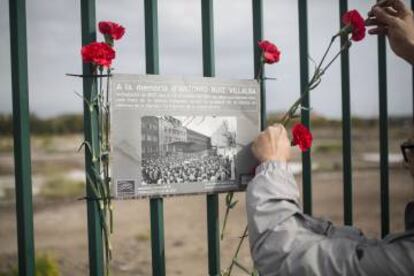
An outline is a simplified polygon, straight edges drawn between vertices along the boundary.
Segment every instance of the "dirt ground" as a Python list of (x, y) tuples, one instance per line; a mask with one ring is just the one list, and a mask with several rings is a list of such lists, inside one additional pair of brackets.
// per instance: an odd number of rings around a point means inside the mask
[[(58, 262), (63, 275), (88, 275), (88, 263), (86, 215), (85, 202), (70, 198), (58, 200), (46, 200), (36, 196), (34, 221), (35, 225), (35, 242), (36, 252), (51, 254)], [(166, 259), (167, 275), (207, 275), (206, 196), (189, 196), (164, 199)], [(151, 262), (149, 200), (115, 201), (115, 232), (112, 238), (114, 256), (112, 266), (113, 275), (151, 275)], [(343, 218), (341, 148), (340, 130), (323, 128), (314, 130), (315, 141), (313, 159), (314, 169), (312, 176), (313, 215), (324, 217), (341, 225)], [(378, 153), (378, 128), (355, 130), (353, 136), (353, 168), (354, 224), (370, 237), (380, 237), (380, 208), (379, 171), (377, 162), (365, 160), (364, 153)], [(39, 175), (51, 170), (55, 171), (69, 168), (82, 169), (84, 156), (73, 151), (81, 141), (80, 137), (61, 137), (48, 142), (49, 147), (53, 148), (53, 142), (59, 144), (59, 151), (43, 150), (43, 144), (36, 139), (33, 140), (33, 167), (34, 175)], [(403, 231), (403, 215), (405, 203), (414, 198), (414, 188), (412, 179), (399, 162), (390, 163), (391, 232)], [(0, 203), (0, 272), (15, 264), (17, 251), (15, 214), (13, 200), (1, 198)], [(223, 269), (228, 266), (240, 236), (246, 223), (244, 193), (237, 193), (238, 205), (231, 211), (225, 237), (221, 244), (221, 265)], [(399, 154), (399, 144), (409, 135), (410, 129), (396, 129), (390, 128), (390, 153)], [(3, 176), (12, 174), (12, 159), (10, 153), (0, 151), (0, 171)], [(247, 241), (243, 246), (240, 256), (240, 261), (250, 267), (252, 266)], [(225, 195), (220, 195), (220, 221), (223, 217)], [(295, 151), (293, 161), (300, 161), (300, 154)], [(246, 275), (236, 268), (233, 275)], [(301, 187), (301, 174), (296, 177)]]

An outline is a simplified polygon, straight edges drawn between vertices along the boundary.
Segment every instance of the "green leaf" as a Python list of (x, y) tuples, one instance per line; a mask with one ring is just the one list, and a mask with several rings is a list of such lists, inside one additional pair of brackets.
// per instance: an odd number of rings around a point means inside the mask
[(94, 184), (95, 184), (95, 183), (91, 177), (88, 172), (86, 172), (86, 176), (88, 181), (86, 182), (89, 186), (93, 192), (95, 197), (95, 198), (99, 198), (100, 196), (100, 195)]
[(233, 192), (229, 192), (228, 194), (227, 192), (226, 199), (226, 205), (230, 205), (233, 197)]
[(77, 151), (78, 152), (80, 152), (83, 147), (86, 146), (90, 153), (93, 155), (92, 147), (90, 143), (89, 142), (85, 140), (85, 141), (82, 142)]
[(253, 273), (249, 271), (245, 266), (238, 262), (236, 258), (234, 259), (233, 260), (234, 265), (235, 265), (244, 272), (248, 275), (250, 275)]
[(90, 102), (82, 95), (76, 91), (73, 91), (74, 93), (89, 105), (90, 105)]
[(229, 205), (230, 210), (231, 209), (235, 207), (238, 202), (238, 200), (235, 201)]

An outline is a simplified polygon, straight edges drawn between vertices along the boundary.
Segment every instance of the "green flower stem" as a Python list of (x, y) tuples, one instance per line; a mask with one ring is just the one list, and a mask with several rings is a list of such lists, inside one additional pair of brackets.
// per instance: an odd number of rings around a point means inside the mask
[(323, 63), (334, 41), (337, 36), (333, 36), (331, 41), (321, 61), (316, 68), (314, 73), (304, 92), (293, 104), (289, 109), (284, 115), (281, 120), (282, 126), (286, 126), (288, 122), (292, 119), (297, 110), (301, 104), (302, 100), (309, 95), (309, 93), (319, 85), (321, 81), (321, 77), (323, 76), (326, 71), (340, 55), (344, 50), (349, 49), (352, 41), (348, 40), (342, 45), (340, 50), (329, 62), (323, 69), (322, 67)]
[[(105, 100), (105, 104), (104, 106), (106, 110), (106, 120), (105, 129), (106, 141), (105, 139), (106, 150), (109, 151), (109, 131), (110, 121), (109, 102), (109, 93), (110, 79), (108, 76), (107, 80), (106, 93)], [(109, 76), (111, 74), (111, 70), (109, 67), (107, 70), (107, 75)]]
[[(99, 164), (99, 168), (94, 172), (96, 181), (94, 183), (95, 189), (98, 194), (99, 202), (100, 207), (98, 211), (102, 229), (104, 242), (105, 254), (106, 275), (110, 275), (109, 267), (109, 263), (112, 258), (112, 251), (111, 247), (110, 236), (113, 231), (113, 216), (110, 187), (109, 176), (108, 151), (109, 153), (109, 132), (108, 128), (109, 122), (109, 111), (107, 108), (109, 88), (108, 81), (110, 70), (107, 75), (103, 75), (103, 68), (99, 67), (99, 75), (93, 80), (97, 88), (97, 93), (94, 105), (98, 114), (96, 119), (98, 124), (98, 133), (92, 133), (95, 138), (98, 134), (99, 147), (102, 152), (98, 159), (94, 153), (94, 157)], [(105, 93), (103, 87), (104, 77), (107, 77), (107, 84)], [(94, 145), (92, 145), (92, 149), (94, 149)]]
[[(93, 127), (92, 126), (92, 121), (90, 122), (91, 134), (92, 137), (91, 142), (92, 142), (96, 139), (94, 138), (96, 134)], [(96, 156), (95, 149), (93, 145), (93, 144), (91, 145), (92, 151), (92, 156), (93, 162), (96, 162)], [(97, 81), (95, 77), (92, 83), (92, 92), (95, 88), (96, 90), (97, 82)], [(92, 106), (90, 104), (89, 108), (89, 112), (91, 112), (92, 113), (94, 108), (93, 107), (93, 103)]]
[(228, 274), (226, 275), (230, 276), (234, 265), (235, 264), (234, 260), (237, 260), (238, 255), (242, 245), (244, 241), (247, 236), (248, 229), (247, 224), (244, 230), (243, 234), (240, 238), (240, 240), (239, 242), (231, 263), (228, 269)]
[(262, 75), (263, 71), (264, 63), (263, 57), (262, 57), (259, 62), (259, 69), (255, 78), (255, 79), (259, 81), (259, 82), (263, 80), (263, 76)]
[(340, 50), (334, 57), (327, 65), (324, 69), (321, 70), (320, 75), (321, 77), (326, 71), (333, 63), (341, 54), (344, 51), (350, 48), (352, 44), (350, 39), (348, 39), (342, 46)]
[[(107, 69), (107, 74), (103, 74), (103, 68), (94, 65), (91, 75), (83, 75), (67, 74), (65, 75), (86, 78), (93, 78), (91, 90), (96, 91), (96, 95), (90, 101), (75, 91), (75, 94), (82, 98), (88, 104), (90, 113), (96, 112), (98, 116), (91, 116), (87, 126), (91, 129), (91, 143), (85, 141), (79, 146), (78, 152), (84, 145), (92, 156), (92, 161), (96, 166), (93, 171), (94, 177), (86, 173), (87, 183), (92, 190), (93, 196), (83, 198), (89, 200), (98, 200), (98, 212), (103, 238), (105, 254), (105, 275), (110, 275), (109, 263), (112, 258), (112, 249), (110, 240), (110, 236), (113, 231), (113, 209), (110, 186), (111, 180), (109, 176), (109, 152), (110, 148), (109, 135), (110, 116), (109, 105), (109, 79), (112, 70)], [(94, 122), (99, 126), (97, 131), (92, 126)], [(104, 78), (106, 78), (106, 90), (105, 92), (103, 86)], [(99, 157), (96, 151), (98, 147), (101, 153)]]
[(232, 201), (234, 193), (232, 192), (228, 192), (226, 196), (226, 209), (224, 217), (223, 224), (221, 232), (221, 239), (222, 241), (224, 237), (224, 233), (227, 222), (228, 217), (230, 209), (231, 209)]
[[(327, 70), (341, 54), (344, 51), (350, 48), (351, 44), (351, 40), (349, 39), (342, 45), (340, 51), (330, 60), (326, 66), (322, 68), (324, 62), (336, 38), (341, 34), (346, 35), (349, 28), (345, 26), (339, 33), (332, 37), (330, 42), (321, 60), (317, 66), (311, 79), (308, 84), (306, 89), (298, 99), (297, 99), (283, 116), (281, 122), (285, 127), (290, 120), (294, 117), (297, 111), (300, 106), (303, 99), (309, 95), (309, 93), (319, 85), (321, 81), (321, 78)], [(241, 269), (248, 274), (255, 275), (255, 272), (250, 272), (236, 260), (239, 253), (241, 247), (247, 235), (248, 228), (246, 226), (242, 236), (241, 237), (235, 253), (233, 257), (232, 262), (226, 272), (226, 276), (230, 276), (234, 265), (238, 266)], [(224, 231), (231, 204), (227, 203), (227, 207), (224, 219), (223, 227), (221, 236), (223, 240)], [(262, 81), (261, 70), (262, 64), (256, 77), (257, 81)], [(228, 197), (230, 194), (228, 192)]]
[[(110, 148), (109, 136), (110, 120), (110, 114), (108, 105), (109, 101), (109, 88), (110, 80), (109, 76), (106, 80), (106, 90), (105, 101), (103, 107), (105, 114), (105, 131), (104, 148), (105, 152), (109, 152)], [(109, 209), (109, 217), (110, 233), (113, 233), (113, 209), (110, 190), (109, 164), (109, 157), (107, 157), (104, 162), (104, 181), (107, 187), (108, 193), (108, 202), (107, 202)], [(111, 69), (109, 67), (107, 70), (108, 77), (111, 73)]]
[(337, 37), (339, 36), (336, 35), (332, 37), (328, 46), (320, 62), (317, 67), (318, 68), (320, 69), (329, 52), (329, 51)]
[[(99, 79), (99, 88), (97, 98), (98, 96), (98, 106), (97, 111), (98, 109), (98, 114), (99, 122), (98, 120), (99, 132), (99, 136), (100, 148), (102, 145), (102, 132), (103, 124), (102, 109), (103, 101), (102, 94), (103, 80), (100, 76)], [(100, 65), (99, 70), (99, 74), (102, 75), (103, 73), (103, 69)], [(102, 148), (101, 149), (102, 151)]]
[(233, 261), (235, 266), (236, 266), (243, 271), (248, 275), (252, 275), (254, 273), (252, 272), (251, 272), (244, 266), (235, 259)]

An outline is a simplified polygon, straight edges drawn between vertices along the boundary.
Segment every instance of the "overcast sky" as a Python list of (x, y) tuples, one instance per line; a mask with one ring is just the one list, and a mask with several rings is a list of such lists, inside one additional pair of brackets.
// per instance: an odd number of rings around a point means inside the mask
[[(27, 22), (30, 98), (30, 111), (42, 116), (51, 116), (64, 113), (82, 112), (82, 102), (72, 91), (81, 91), (81, 80), (65, 77), (65, 73), (81, 73), (80, 44), (80, 1), (54, 0), (27, 1)], [(185, 75), (202, 76), (201, 13), (200, 0), (159, 0), (160, 73), (167, 75)], [(267, 107), (269, 112), (286, 110), (291, 102), (299, 95), (299, 54), (297, 0), (264, 0), (264, 38), (275, 42), (282, 51), (281, 63), (271, 66), (266, 66), (267, 75), (278, 79), (267, 83)], [(253, 77), (251, 0), (215, 0), (214, 5), (216, 69), (216, 75), (220, 77), (242, 79)], [(113, 65), (117, 72), (145, 74), (144, 22), (143, 0), (99, 0), (97, 6), (97, 21), (110, 20), (118, 22), (126, 27), (126, 36), (116, 44), (117, 58)], [(353, 45), (351, 51), (351, 90), (352, 112), (353, 116), (376, 117), (378, 113), (377, 42), (376, 37), (369, 37), (363, 41)], [(339, 28), (338, 1), (326, 0), (310, 0), (309, 5), (309, 50), (311, 58), (319, 60), (331, 37)], [(412, 115), (412, 92), (411, 67), (388, 51), (388, 107), (391, 115)], [(321, 85), (311, 96), (311, 103), (315, 113), (336, 118), (341, 117), (341, 99), (339, 60), (325, 76)], [(0, 43), (0, 113), (11, 112), (10, 48), (8, 16), (8, 0), (0, 0), (0, 29), (2, 36)], [(351, 0), (349, 4), (349, 9), (356, 8), (363, 14), (367, 13), (374, 1)]]

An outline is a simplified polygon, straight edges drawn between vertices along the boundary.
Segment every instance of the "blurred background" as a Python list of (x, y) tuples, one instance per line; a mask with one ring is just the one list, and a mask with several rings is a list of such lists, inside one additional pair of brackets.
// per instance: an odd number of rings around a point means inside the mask
[[(34, 202), (35, 243), (38, 262), (54, 275), (88, 275), (88, 262), (85, 202), (76, 200), (85, 194), (84, 156), (77, 149), (83, 140), (82, 100), (73, 92), (81, 92), (81, 80), (64, 76), (68, 73), (81, 73), (80, 1), (39, 0), (27, 2), (27, 23), (31, 126), (32, 173)], [(377, 52), (377, 38), (368, 36), (363, 42), (354, 43), (350, 51), (354, 203), (354, 223), (370, 237), (380, 237), (379, 150)], [(325, 75), (321, 85), (311, 94), (312, 118), (314, 145), (312, 150), (313, 214), (342, 224), (342, 147), (340, 66), (339, 59)], [(12, 119), (8, 1), (0, 0), (0, 30), (2, 34), (0, 46), (0, 275), (13, 275), (17, 262), (17, 250), (12, 129)], [(387, 62), (389, 126), (391, 232), (402, 231), (404, 206), (414, 195), (413, 181), (403, 168), (399, 145), (412, 134), (413, 99), (411, 67), (388, 50)], [(264, 38), (275, 42), (282, 52), (281, 63), (266, 67), (266, 76), (278, 79), (267, 81), (267, 110), (270, 124), (300, 95), (299, 45), (297, 1), (277, 0), (264, 0)], [(204, 275), (207, 268), (206, 196), (192, 196), (165, 199), (165, 222), (167, 275)], [(202, 76), (201, 9), (200, 0), (159, 0), (160, 73), (164, 75)], [(250, 0), (222, 0), (214, 2), (216, 77), (243, 79), (253, 78), (252, 24)], [(150, 230), (148, 200), (115, 201), (115, 233), (113, 237), (114, 257), (112, 267), (114, 275), (149, 275), (151, 271)], [(117, 56), (114, 64), (115, 72), (145, 74), (144, 23), (143, 1), (121, 0), (116, 1), (102, 0), (97, 3), (97, 21), (106, 20), (118, 22), (126, 27), (126, 35), (116, 43)], [(309, 54), (318, 62), (332, 37), (339, 29), (338, 1), (315, 0), (308, 3)], [(228, 266), (245, 224), (244, 193), (237, 193), (238, 205), (230, 214), (225, 238), (222, 242), (222, 268)], [(350, 0), (348, 6), (366, 14), (375, 1)], [(300, 153), (295, 150), (292, 163), (299, 186), (301, 182)], [(241, 261), (251, 267), (249, 250), (246, 242), (241, 253)], [(220, 198), (222, 220), (225, 206), (223, 194)], [(238, 270), (232, 275), (243, 275)]]

